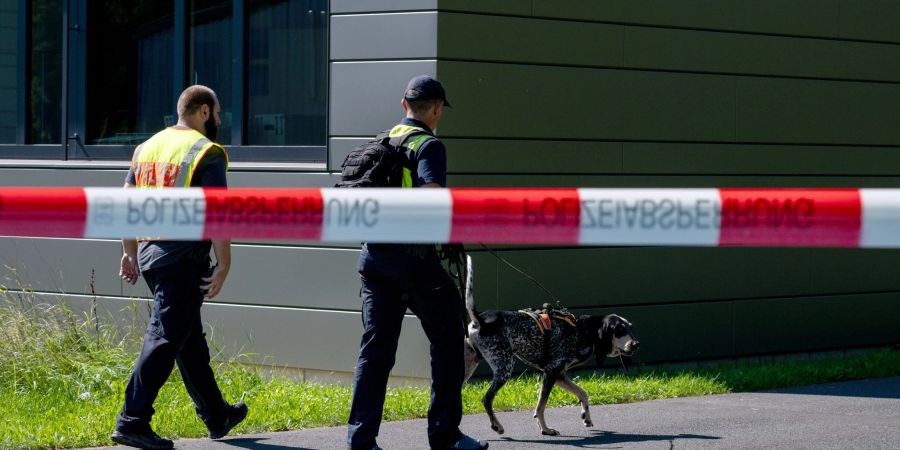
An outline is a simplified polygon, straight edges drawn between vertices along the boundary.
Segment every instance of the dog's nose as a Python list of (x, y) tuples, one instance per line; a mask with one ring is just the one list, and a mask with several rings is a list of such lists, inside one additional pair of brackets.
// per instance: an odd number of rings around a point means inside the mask
[(636, 351), (640, 346), (640, 342), (638, 340), (635, 340), (631, 341), (631, 346), (632, 350)]

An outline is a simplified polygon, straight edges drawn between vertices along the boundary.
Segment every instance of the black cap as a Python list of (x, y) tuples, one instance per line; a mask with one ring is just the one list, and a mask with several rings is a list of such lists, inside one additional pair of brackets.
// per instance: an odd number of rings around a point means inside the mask
[(446, 97), (446, 94), (442, 85), (437, 79), (427, 75), (420, 75), (411, 79), (407, 85), (404, 97), (408, 101), (441, 99), (447, 107), (452, 107)]

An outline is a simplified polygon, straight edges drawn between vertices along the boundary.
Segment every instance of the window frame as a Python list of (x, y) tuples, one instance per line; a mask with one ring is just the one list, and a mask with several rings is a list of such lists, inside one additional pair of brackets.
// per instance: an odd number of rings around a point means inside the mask
[[(28, 144), (28, 128), (30, 124), (30, 107), (29, 103), (31, 9), (30, 0), (18, 0), (17, 43), (17, 114), (15, 143), (0, 144), (0, 159), (104, 161), (130, 161), (134, 145), (84, 144), (87, 113), (86, 103), (87, 67), (86, 68), (87, 41), (90, 25), (87, 21), (87, 0), (61, 0), (62, 54), (61, 142), (57, 144)], [(321, 163), (321, 170), (327, 169), (329, 116), (327, 105), (324, 112), (325, 142), (321, 145), (288, 145), (282, 146), (246, 145), (249, 124), (247, 120), (248, 71), (247, 62), (248, 24), (248, 0), (232, 0), (232, 129), (231, 136), (232, 144), (226, 145), (231, 160), (252, 163)], [(181, 91), (188, 85), (189, 29), (190, 0), (168, 0), (174, 3), (173, 32), (173, 90), (171, 94), (173, 110)], [(325, 21), (325, 59), (330, 62), (329, 33), (330, 22)], [(330, 64), (326, 64), (324, 80), (326, 94), (330, 99)]]

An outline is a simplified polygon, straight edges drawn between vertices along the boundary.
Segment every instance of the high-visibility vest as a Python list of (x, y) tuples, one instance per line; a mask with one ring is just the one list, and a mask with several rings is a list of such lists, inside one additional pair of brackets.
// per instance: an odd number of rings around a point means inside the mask
[[(431, 133), (420, 127), (401, 124), (391, 129), (388, 136), (392, 138), (406, 135), (408, 137), (403, 140), (401, 146), (407, 149), (414, 155), (419, 148), (427, 141), (435, 138)], [(404, 166), (403, 171), (401, 187), (406, 188), (413, 187), (412, 176), (412, 171), (408, 168)]]
[(190, 187), (194, 173), (199, 163), (208, 151), (216, 147), (222, 151), (226, 159), (226, 169), (228, 162), (228, 155), (223, 147), (213, 142), (194, 129), (175, 128), (169, 127), (157, 133), (135, 149), (131, 165), (135, 175), (136, 186), (142, 188)]

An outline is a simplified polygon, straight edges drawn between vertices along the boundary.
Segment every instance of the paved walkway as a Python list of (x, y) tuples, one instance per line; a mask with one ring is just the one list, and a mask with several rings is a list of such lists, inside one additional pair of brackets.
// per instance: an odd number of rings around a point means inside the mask
[[(489, 441), (491, 450), (584, 448), (599, 449), (686, 449), (709, 448), (746, 449), (900, 449), (900, 376), (760, 392), (662, 400), (620, 405), (596, 406), (591, 409), (595, 428), (583, 428), (578, 407), (548, 409), (547, 422), (561, 433), (555, 437), (541, 436), (530, 412), (500, 413), (499, 417), (507, 433), (501, 436), (490, 430), (486, 416), (481, 414), (464, 417), (462, 428), (466, 433)], [(204, 439), (178, 441), (175, 448), (187, 450), (228, 449), (278, 450), (285, 449), (345, 450), (346, 427), (335, 427), (275, 433), (236, 436), (218, 442)], [(426, 448), (425, 420), (383, 423), (379, 444), (387, 450), (416, 450)]]

